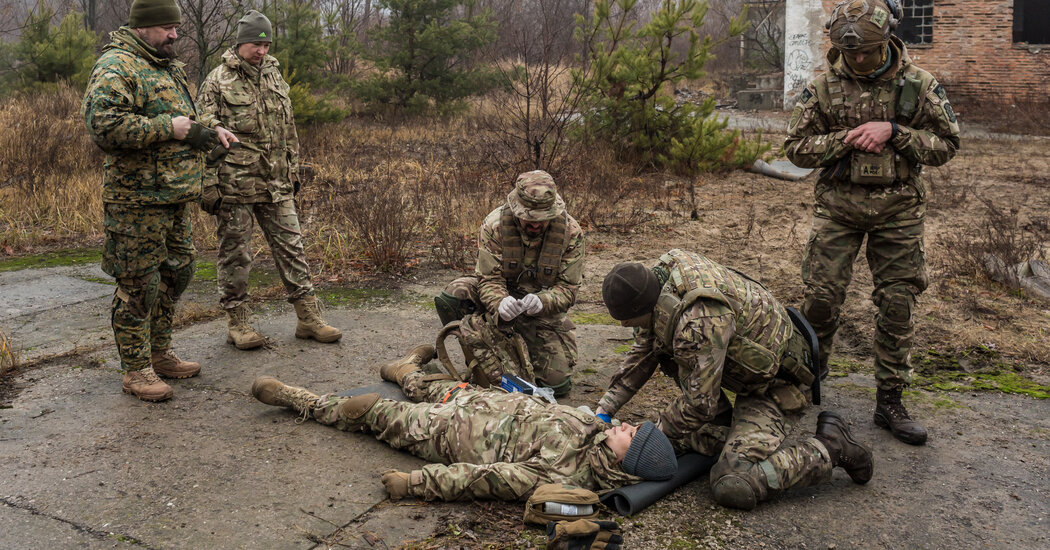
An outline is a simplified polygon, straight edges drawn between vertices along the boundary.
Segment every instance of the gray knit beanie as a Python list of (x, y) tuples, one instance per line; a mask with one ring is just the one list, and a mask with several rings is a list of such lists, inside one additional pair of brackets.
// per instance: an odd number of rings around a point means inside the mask
[(660, 292), (661, 285), (653, 272), (638, 262), (624, 262), (614, 266), (604, 279), (602, 289), (602, 298), (613, 318), (620, 321), (631, 319), (650, 312), (656, 305)]
[(273, 42), (273, 33), (271, 21), (261, 12), (255, 10), (251, 10), (242, 18), (238, 22), (236, 44), (238, 46), (245, 43), (264, 42)]
[(646, 421), (640, 425), (626, 453), (622, 463), (623, 470), (630, 475), (635, 475), (649, 481), (657, 481), (671, 479), (677, 472), (677, 461), (674, 449), (668, 438), (650, 422)]
[(181, 11), (175, 0), (134, 0), (130, 9), (128, 26), (132, 28), (141, 28), (177, 24), (181, 24)]

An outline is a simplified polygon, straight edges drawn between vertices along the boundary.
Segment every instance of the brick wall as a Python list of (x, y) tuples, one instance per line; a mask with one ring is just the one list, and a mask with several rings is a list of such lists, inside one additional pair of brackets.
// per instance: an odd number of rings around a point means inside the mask
[[(908, 45), (909, 55), (916, 64), (932, 73), (943, 84), (952, 100), (956, 102), (977, 100), (984, 101), (1000, 99), (1004, 102), (1024, 100), (1046, 102), (1050, 96), (1050, 45), (1013, 44), (1013, 0), (934, 0), (933, 36), (930, 45)], [(839, 0), (821, 0), (829, 14)]]

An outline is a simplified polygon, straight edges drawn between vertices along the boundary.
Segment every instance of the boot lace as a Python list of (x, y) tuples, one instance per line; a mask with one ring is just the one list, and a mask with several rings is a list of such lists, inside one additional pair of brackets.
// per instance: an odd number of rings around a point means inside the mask
[(146, 384), (150, 385), (162, 382), (161, 380), (152, 367), (148, 367), (140, 370), (139, 372)]

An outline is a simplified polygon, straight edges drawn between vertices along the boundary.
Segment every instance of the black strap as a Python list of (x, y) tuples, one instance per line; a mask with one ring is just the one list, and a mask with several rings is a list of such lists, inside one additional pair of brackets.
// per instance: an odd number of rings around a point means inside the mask
[(811, 387), (813, 402), (816, 406), (821, 404), (821, 378), (819, 352), (819, 341), (812, 327), (801, 313), (796, 309), (792, 307), (785, 307), (794, 327), (798, 330), (809, 345), (810, 353), (809, 367), (811, 372), (814, 376), (814, 380)]

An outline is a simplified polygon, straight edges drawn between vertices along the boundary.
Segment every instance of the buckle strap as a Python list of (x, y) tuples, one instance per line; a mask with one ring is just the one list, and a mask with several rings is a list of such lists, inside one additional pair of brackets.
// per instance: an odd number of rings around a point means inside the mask
[(446, 402), (454, 395), (460, 390), (469, 386), (468, 382), (463, 382), (448, 391), (443, 398), (440, 403), (444, 404)]

